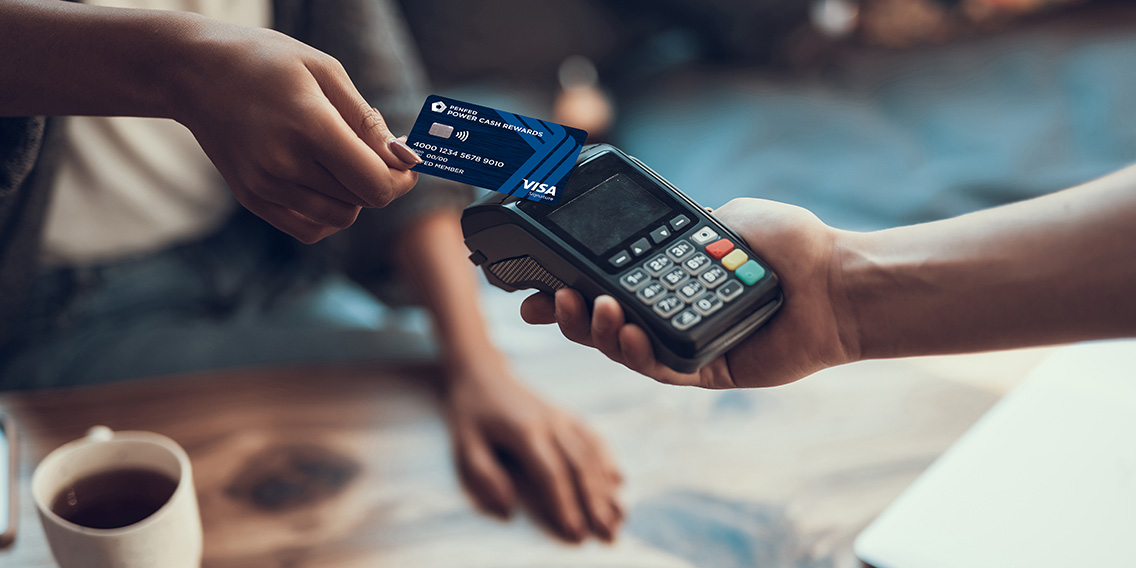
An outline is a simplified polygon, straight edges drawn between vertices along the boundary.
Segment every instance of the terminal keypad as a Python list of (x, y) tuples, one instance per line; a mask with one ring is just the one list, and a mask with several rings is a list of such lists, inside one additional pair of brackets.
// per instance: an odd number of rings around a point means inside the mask
[(668, 319), (674, 328), (682, 331), (693, 327), (741, 295), (747, 286), (756, 285), (765, 275), (765, 269), (751, 259), (728, 238), (722, 238), (711, 226), (702, 226), (686, 236), (673, 241), (664, 251), (632, 267), (620, 276), (620, 284), (630, 292), (635, 292), (639, 300), (648, 305), (661, 317)]

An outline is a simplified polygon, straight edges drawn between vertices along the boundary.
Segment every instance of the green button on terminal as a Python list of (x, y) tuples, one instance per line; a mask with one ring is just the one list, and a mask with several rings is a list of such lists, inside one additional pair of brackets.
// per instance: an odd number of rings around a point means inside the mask
[(766, 273), (766, 269), (753, 260), (749, 260), (737, 268), (735, 272), (736, 276), (747, 285), (752, 285), (759, 281)]

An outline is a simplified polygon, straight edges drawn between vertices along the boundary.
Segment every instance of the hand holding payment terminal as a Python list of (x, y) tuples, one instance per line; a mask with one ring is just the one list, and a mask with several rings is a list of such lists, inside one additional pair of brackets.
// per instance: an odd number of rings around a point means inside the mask
[(736, 234), (706, 213), (704, 209), (640, 161), (611, 146), (602, 144), (585, 147), (557, 204), (532, 201), (498, 193), (490, 194), (468, 206), (462, 215), (462, 227), (471, 260), (481, 267), (492, 284), (508, 291), (532, 287), (550, 293), (566, 286), (578, 290), (590, 303), (600, 294), (610, 294), (622, 305), (627, 320), (640, 326), (650, 338), (656, 359), (678, 372), (692, 372), (724, 353), (769, 319), (783, 302), (777, 278)]

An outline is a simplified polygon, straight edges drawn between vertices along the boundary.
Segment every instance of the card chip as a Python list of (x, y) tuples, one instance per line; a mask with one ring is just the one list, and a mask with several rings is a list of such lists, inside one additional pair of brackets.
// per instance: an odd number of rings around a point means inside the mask
[(454, 127), (452, 126), (434, 122), (429, 129), (428, 133), (431, 135), (443, 138), (448, 138), (453, 134)]

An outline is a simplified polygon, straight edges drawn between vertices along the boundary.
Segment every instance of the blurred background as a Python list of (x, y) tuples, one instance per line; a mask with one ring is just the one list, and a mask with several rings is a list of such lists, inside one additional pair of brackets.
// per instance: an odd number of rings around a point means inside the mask
[(591, 142), (608, 141), (639, 157), (704, 205), (717, 206), (737, 196), (763, 197), (805, 206), (833, 226), (864, 230), (937, 219), (1057, 190), (1086, 181), (1130, 163), (1136, 151), (1136, 7), (1129, 2), (1048, 0), (572, 0), (552, 3), (499, 0), (471, 5), (457, 0), (404, 0), (403, 7), (436, 91), (469, 101), (569, 123), (589, 131)]

